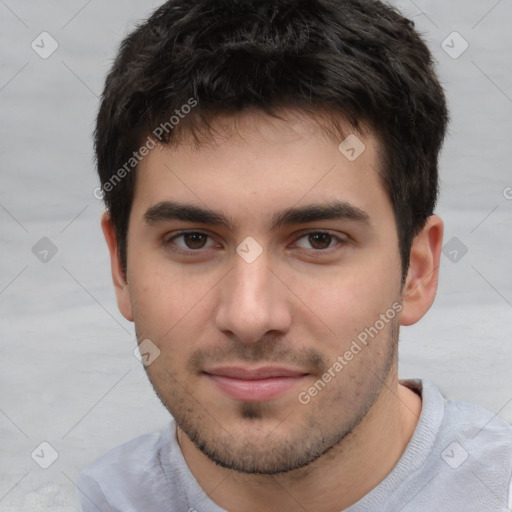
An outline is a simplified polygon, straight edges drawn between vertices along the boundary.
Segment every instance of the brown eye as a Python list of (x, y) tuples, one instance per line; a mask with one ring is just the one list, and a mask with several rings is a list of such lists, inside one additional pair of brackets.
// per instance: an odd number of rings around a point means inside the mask
[(200, 249), (204, 247), (208, 236), (201, 233), (189, 233), (182, 235), (187, 248), (192, 249)]
[(184, 232), (178, 233), (164, 241), (165, 246), (172, 250), (180, 250), (183, 252), (190, 252), (190, 253), (215, 246), (215, 243), (212, 238), (208, 234), (200, 232)]
[(325, 233), (317, 233), (308, 235), (309, 242), (314, 249), (325, 249), (329, 247), (332, 241), (332, 235)]
[(311, 231), (311, 232), (303, 234), (295, 245), (301, 249), (305, 249), (311, 251), (321, 251), (333, 248), (337, 245), (343, 245), (347, 238), (342, 234), (340, 236), (332, 234), (328, 232), (320, 231)]

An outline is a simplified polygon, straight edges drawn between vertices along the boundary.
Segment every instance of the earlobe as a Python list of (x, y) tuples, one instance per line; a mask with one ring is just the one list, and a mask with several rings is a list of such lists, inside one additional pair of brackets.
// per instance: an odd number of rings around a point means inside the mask
[(123, 271), (119, 255), (119, 248), (116, 234), (109, 211), (105, 211), (101, 220), (101, 224), (104, 236), (109, 250), (111, 262), (111, 271), (117, 299), (118, 307), (122, 315), (129, 321), (133, 321), (133, 317), (128, 285), (126, 277)]
[(415, 323), (424, 316), (431, 306), (435, 298), (438, 283), (440, 259), (443, 236), (443, 222), (439, 216), (433, 215), (428, 218), (425, 226), (419, 234), (414, 238), (411, 249), (408, 273), (402, 293), (403, 309), (401, 313), (401, 325), (410, 325)]

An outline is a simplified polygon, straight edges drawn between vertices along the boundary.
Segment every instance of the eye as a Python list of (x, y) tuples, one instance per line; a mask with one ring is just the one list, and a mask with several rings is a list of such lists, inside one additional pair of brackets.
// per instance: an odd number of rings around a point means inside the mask
[(316, 251), (320, 251), (332, 248), (337, 244), (334, 242), (342, 243), (346, 242), (346, 239), (328, 232), (320, 231), (306, 233), (298, 239), (306, 241), (302, 243), (298, 242), (294, 245), (302, 249), (312, 249)]
[[(167, 246), (175, 245), (182, 250), (190, 252), (199, 250), (214, 246), (216, 245), (208, 234), (201, 232), (181, 232), (170, 237), (164, 240), (164, 244)], [(207, 245), (208, 239), (210, 239), (210, 245)]]

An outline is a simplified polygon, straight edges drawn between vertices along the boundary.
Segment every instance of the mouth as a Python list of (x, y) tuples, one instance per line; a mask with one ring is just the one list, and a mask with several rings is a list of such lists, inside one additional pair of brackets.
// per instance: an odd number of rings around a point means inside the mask
[(224, 367), (208, 369), (202, 373), (224, 394), (230, 398), (237, 401), (252, 402), (263, 402), (272, 400), (279, 397), (303, 381), (308, 374), (301, 371), (282, 367), (270, 366), (253, 369), (249, 369), (241, 367)]

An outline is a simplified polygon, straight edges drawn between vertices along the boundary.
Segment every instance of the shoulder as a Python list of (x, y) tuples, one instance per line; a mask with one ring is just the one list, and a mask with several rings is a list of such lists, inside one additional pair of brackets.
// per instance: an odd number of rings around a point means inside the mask
[[(437, 415), (439, 420), (435, 442), (437, 450), (443, 451), (453, 443), (457, 444), (456, 449), (459, 449), (461, 455), (465, 456), (467, 451), (467, 458), (481, 463), (485, 462), (491, 464), (499, 461), (503, 462), (502, 469), (509, 468), (512, 472), (512, 426), (498, 415), (475, 403), (464, 401), (446, 399), (432, 382), (423, 380), (423, 387), (428, 398), (436, 406), (430, 408), (431, 414)], [(447, 450), (451, 453), (453, 446)]]
[(480, 489), (479, 496), (484, 495), (488, 504), (497, 499), (496, 506), (510, 501), (510, 487), (512, 479), (512, 426), (498, 415), (475, 403), (460, 401), (446, 400), (444, 418), (438, 445), (439, 455), (439, 463), (443, 470), (440, 474), (444, 475), (445, 483), (450, 481), (457, 482), (460, 487), (469, 486), (473, 489)]
[[(504, 506), (509, 500), (509, 491), (512, 474), (512, 426), (494, 413), (475, 403), (446, 399), (435, 384), (425, 379), (415, 379), (403, 383), (421, 393), (423, 401), (422, 410), (416, 431), (403, 457), (398, 475), (402, 483), (400, 489), (395, 489), (393, 504), (408, 502), (408, 506), (403, 510), (444, 510), (445, 503), (451, 503), (454, 510), (505, 510)], [(415, 496), (414, 500), (410, 499), (411, 494)]]
[(166, 489), (166, 476), (161, 464), (162, 452), (168, 449), (170, 434), (170, 424), (160, 433), (145, 434), (116, 447), (83, 469), (80, 473), (77, 480), (77, 487), (81, 503), (84, 511), (101, 509), (102, 511), (133, 510), (133, 504), (147, 499), (147, 493), (163, 497)]
[(157, 454), (158, 448), (158, 444), (161, 434), (157, 433), (152, 433), (140, 436), (114, 448), (82, 470), (81, 475), (97, 476), (108, 475), (111, 479), (115, 469), (121, 469), (129, 467), (133, 468), (135, 464), (141, 473), (145, 472), (156, 464), (158, 459)]
[(464, 432), (465, 437), (477, 440), (490, 442), (510, 444), (512, 447), (512, 426), (498, 415), (475, 403), (463, 401), (446, 400), (445, 409), (444, 428), (448, 431), (455, 432), (460, 431)]
[(498, 415), (475, 403), (471, 402), (447, 399), (433, 382), (427, 379), (407, 379), (400, 382), (417, 392), (422, 396), (423, 403), (422, 408), (422, 423), (429, 428), (445, 436), (463, 435), (468, 438), (475, 438), (499, 441), (512, 445), (512, 426)]

